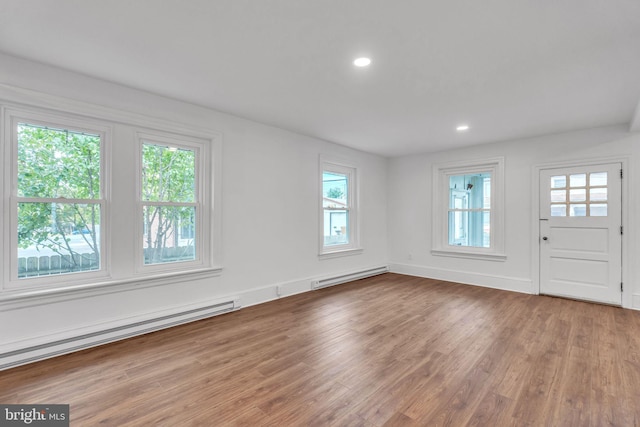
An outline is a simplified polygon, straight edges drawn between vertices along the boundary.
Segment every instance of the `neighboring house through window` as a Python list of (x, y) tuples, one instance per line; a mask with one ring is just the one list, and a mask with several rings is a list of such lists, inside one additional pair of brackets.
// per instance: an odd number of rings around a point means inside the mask
[[(220, 218), (213, 212), (213, 174), (219, 171), (220, 160), (212, 155), (218, 144), (209, 139), (169, 131), (123, 124), (120, 115), (114, 122), (71, 113), (27, 107), (6, 107), (2, 109), (3, 132), (0, 157), (3, 161), (2, 183), (3, 201), (3, 262), (0, 293), (9, 293), (17, 297), (29, 296), (34, 288), (55, 292), (76, 287), (86, 290), (94, 284), (96, 289), (114, 283), (135, 285), (147, 279), (159, 282), (181, 274), (217, 274), (221, 268), (212, 265), (219, 255)], [(111, 143), (114, 134), (131, 135), (131, 141), (123, 141), (115, 148)], [(124, 253), (132, 262), (111, 264), (110, 260)], [(130, 148), (134, 138), (138, 143), (137, 150)], [(111, 168), (118, 171), (117, 178), (110, 174)], [(137, 179), (135, 185), (122, 176)]]
[(203, 208), (203, 196), (201, 176), (204, 146), (202, 142), (189, 138), (172, 138), (165, 135), (140, 133), (138, 137), (140, 144), (140, 212), (143, 226), (140, 253), (143, 266), (164, 266), (163, 268), (182, 268), (175, 264), (197, 263), (202, 257), (204, 235), (202, 231), (208, 227), (202, 222)]
[(320, 165), (321, 177), (320, 190), (321, 196), (320, 255), (336, 255), (349, 253), (360, 250), (358, 238), (357, 211), (357, 169), (346, 163), (334, 161), (321, 157)]
[(434, 201), (433, 247), (432, 254), (441, 255), (504, 259), (504, 212), (503, 189), (504, 162), (502, 158), (481, 161), (459, 162), (434, 166)]
[(9, 166), (4, 177), (11, 183), (9, 229), (5, 229), (9, 251), (5, 264), (7, 272), (5, 279), (8, 287), (29, 287), (64, 283), (76, 279), (89, 280), (105, 275), (106, 258), (103, 231), (108, 228), (106, 189), (108, 183), (105, 178), (104, 157), (108, 127), (95, 122), (61, 116), (24, 111), (6, 110), (5, 125), (8, 130)]

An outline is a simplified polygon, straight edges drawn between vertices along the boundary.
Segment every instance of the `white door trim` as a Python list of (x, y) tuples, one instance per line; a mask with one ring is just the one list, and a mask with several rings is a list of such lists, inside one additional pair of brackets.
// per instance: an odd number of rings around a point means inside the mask
[[(561, 161), (537, 164), (532, 167), (531, 184), (532, 213), (530, 230), (532, 248), (531, 252), (532, 260), (531, 264), (532, 268), (531, 272), (533, 285), (532, 294), (540, 294), (540, 254), (539, 247), (540, 243), (539, 226), (540, 198), (540, 174), (542, 170), (613, 163), (621, 163), (624, 173), (621, 185), (622, 203), (622, 225), (624, 230), (629, 230), (629, 201), (630, 197), (628, 187), (631, 177), (628, 157), (600, 157), (592, 158)], [(622, 237), (622, 280), (624, 284), (622, 295), (622, 308), (632, 308), (632, 285), (633, 281), (630, 272), (628, 259), (629, 249), (629, 239), (626, 232)]]

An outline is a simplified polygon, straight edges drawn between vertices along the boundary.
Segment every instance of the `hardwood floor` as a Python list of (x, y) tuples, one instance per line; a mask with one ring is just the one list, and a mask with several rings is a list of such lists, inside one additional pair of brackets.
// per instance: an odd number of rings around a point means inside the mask
[(640, 312), (587, 303), (540, 296), (534, 296), (392, 274), (384, 275), (280, 300), (120, 342), (0, 372), (0, 403), (69, 403), (72, 426), (225, 426), (229, 425), (272, 426), (640, 426)]

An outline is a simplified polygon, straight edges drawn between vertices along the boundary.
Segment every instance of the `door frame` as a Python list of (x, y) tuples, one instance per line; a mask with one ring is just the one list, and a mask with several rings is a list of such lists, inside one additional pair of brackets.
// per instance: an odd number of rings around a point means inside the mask
[[(630, 180), (629, 157), (604, 157), (580, 159), (536, 164), (532, 169), (532, 203), (531, 236), (532, 248), (531, 252), (532, 260), (532, 293), (540, 295), (540, 242), (541, 238), (539, 229), (540, 209), (540, 172), (547, 169), (565, 168), (603, 164), (620, 163), (624, 172), (621, 187), (622, 202), (621, 207), (622, 222), (623, 230), (629, 230), (628, 220), (629, 216), (629, 197), (628, 184)], [(629, 263), (627, 259), (629, 239), (625, 237), (629, 234), (625, 232), (622, 236), (622, 253), (621, 257), (622, 265), (621, 277), (624, 284), (622, 294), (622, 308), (632, 308), (632, 281), (630, 277)]]

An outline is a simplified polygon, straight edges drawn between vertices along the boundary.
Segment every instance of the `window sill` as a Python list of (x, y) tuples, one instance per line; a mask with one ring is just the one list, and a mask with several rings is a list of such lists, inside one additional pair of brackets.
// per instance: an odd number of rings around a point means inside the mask
[(324, 252), (323, 252), (318, 255), (319, 259), (328, 259), (346, 256), (357, 255), (361, 254), (364, 250), (361, 248), (353, 248), (349, 249), (342, 249)]
[(431, 255), (437, 256), (450, 257), (470, 259), (485, 260), (492, 261), (504, 262), (507, 258), (506, 254), (502, 253), (493, 253), (479, 252), (465, 251), (445, 250), (435, 249), (431, 251)]
[(108, 280), (101, 282), (73, 286), (32, 289), (7, 290), (0, 295), (0, 309), (17, 309), (45, 303), (54, 303), (72, 299), (93, 297), (101, 295), (140, 289), (218, 276), (222, 273), (222, 267), (212, 267), (193, 270), (135, 277), (119, 280)]

